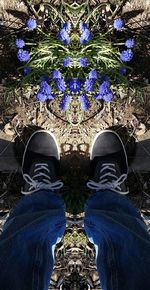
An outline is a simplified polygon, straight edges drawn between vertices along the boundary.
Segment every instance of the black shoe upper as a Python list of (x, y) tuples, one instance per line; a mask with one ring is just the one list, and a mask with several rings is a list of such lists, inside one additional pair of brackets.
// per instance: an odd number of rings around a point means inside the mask
[[(33, 191), (39, 188), (42, 189), (42, 187), (46, 189), (54, 189), (56, 184), (56, 186), (60, 187), (57, 181), (59, 176), (59, 156), (58, 147), (54, 138), (52, 134), (47, 131), (41, 130), (35, 132), (30, 138), (26, 146), (23, 157), (22, 168), (23, 177), (25, 181), (24, 189), (23, 192), (28, 192)], [(60, 186), (63, 184), (61, 182)]]
[(128, 171), (128, 163), (125, 148), (119, 136), (115, 132), (108, 130), (100, 132), (96, 137), (93, 142), (91, 152), (90, 159), (91, 157), (90, 178), (96, 184), (89, 182), (87, 184), (88, 187), (98, 190), (102, 189), (109, 189), (118, 191), (126, 193), (126, 187), (124, 181), (126, 179)]

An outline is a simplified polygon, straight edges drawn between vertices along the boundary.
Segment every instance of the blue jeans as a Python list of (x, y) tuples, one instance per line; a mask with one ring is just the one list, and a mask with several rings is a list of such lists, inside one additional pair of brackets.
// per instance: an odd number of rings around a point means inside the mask
[[(63, 201), (55, 193), (44, 190), (45, 191), (39, 191), (23, 198), (11, 213), (4, 226), (4, 230), (0, 237), (0, 289), (5, 290), (48, 290), (49, 282), (53, 267), (53, 252), (56, 242), (63, 236), (65, 229), (65, 207)], [(89, 198), (85, 205), (85, 218), (84, 222), (86, 232), (90, 240), (95, 243), (97, 259), (97, 266), (103, 290), (150, 290), (150, 236), (148, 235), (146, 227), (139, 213), (127, 198), (113, 192), (103, 191), (96, 193)]]

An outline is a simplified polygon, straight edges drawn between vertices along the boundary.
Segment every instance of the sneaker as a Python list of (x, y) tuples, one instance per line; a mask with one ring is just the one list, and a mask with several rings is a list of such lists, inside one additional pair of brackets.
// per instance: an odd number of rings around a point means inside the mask
[(126, 152), (125, 148), (121, 139), (117, 133), (111, 130), (104, 130), (97, 134), (95, 138), (91, 147), (90, 153), (91, 165), (91, 172), (92, 178), (87, 184), (88, 188), (98, 191), (101, 190), (109, 190), (114, 191), (121, 194), (127, 194), (128, 192), (125, 185), (125, 181), (127, 177), (128, 171), (128, 161)]
[(60, 155), (58, 145), (53, 134), (51, 132), (44, 130), (38, 130), (32, 134), (27, 143), (23, 156), (22, 166), (22, 170), (23, 178), (25, 182), (23, 191), (21, 192), (24, 194), (30, 194), (38, 190), (43, 189), (51, 190), (52, 191), (60, 189), (64, 184), (57, 178), (59, 165)]

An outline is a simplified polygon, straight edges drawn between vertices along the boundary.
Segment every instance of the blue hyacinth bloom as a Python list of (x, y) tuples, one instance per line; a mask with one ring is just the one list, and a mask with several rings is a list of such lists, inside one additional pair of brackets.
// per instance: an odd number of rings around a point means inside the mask
[(99, 87), (99, 94), (103, 95), (104, 93), (105, 95), (105, 91), (106, 92), (109, 87), (110, 89), (110, 82), (108, 81), (103, 81), (103, 82)]
[(41, 81), (40, 86), (40, 88), (36, 96), (37, 100), (43, 102), (47, 100), (48, 99), (53, 100), (51, 99), (55, 99), (54, 98), (50, 85), (45, 81)]
[(131, 61), (133, 57), (133, 53), (131, 49), (127, 49), (127, 50), (122, 51), (120, 55), (120, 60), (126, 62), (127, 62)]
[(24, 67), (24, 74), (27, 75), (31, 72), (31, 68), (29, 67)]
[(105, 95), (103, 96), (103, 100), (107, 102), (111, 102), (113, 99), (113, 93), (109, 88), (109, 92)]
[(47, 95), (47, 100), (53, 100), (56, 96), (52, 91), (51, 94)]
[(42, 81), (46, 81), (48, 84), (50, 81), (50, 77), (47, 75), (42, 75), (41, 79)]
[(91, 79), (96, 80), (98, 77), (97, 71), (94, 69), (92, 69), (89, 74), (89, 79)]
[(102, 99), (102, 95), (99, 94), (99, 92), (96, 93), (92, 96), (96, 99)]
[(56, 82), (56, 86), (58, 91), (63, 92), (66, 90), (66, 82), (62, 79), (57, 79)]
[(65, 57), (62, 62), (63, 66), (66, 67), (70, 67), (71, 65), (71, 61), (69, 57)]
[(60, 103), (60, 105), (59, 105), (62, 110), (66, 111), (69, 107), (69, 105), (71, 101), (72, 97), (68, 94), (64, 94), (64, 95)]
[(41, 102), (45, 102), (47, 100), (47, 96), (41, 93), (39, 92), (41, 91), (39, 91), (36, 96), (37, 100)]
[(82, 32), (86, 29), (88, 29), (88, 27), (86, 23), (82, 22), (80, 22), (79, 27), (80, 31)]
[(121, 75), (127, 74), (126, 73), (126, 68), (124, 67), (120, 67), (119, 72)]
[(110, 91), (106, 93), (108, 94), (102, 95), (98, 93), (94, 95), (94, 98), (98, 100), (101, 99), (107, 102), (111, 102), (113, 99), (113, 94), (111, 90), (108, 90)]
[(90, 107), (91, 106), (89, 101), (86, 95), (87, 94), (83, 94), (78, 97), (78, 98), (81, 105), (81, 109), (85, 111), (89, 109)]
[(121, 30), (124, 26), (124, 21), (120, 18), (118, 18), (114, 20), (113, 27), (117, 30)]
[(66, 43), (66, 45), (70, 43), (70, 38), (66, 30), (64, 28), (62, 29), (58, 32), (57, 36), (60, 41), (64, 42), (65, 45)]
[(88, 59), (87, 58), (81, 57), (79, 61), (81, 67), (86, 67), (88, 64)]
[(26, 23), (26, 27), (30, 30), (34, 30), (37, 26), (37, 23), (35, 19), (31, 18), (29, 18)]
[(22, 39), (17, 38), (15, 44), (16, 42), (16, 47), (19, 48), (23, 48), (25, 45), (25, 41)]
[(135, 43), (134, 38), (130, 38), (126, 40), (125, 45), (128, 49), (129, 47), (129, 49), (134, 47)]
[(62, 75), (60, 71), (58, 70), (54, 70), (52, 74), (53, 81), (54, 80), (61, 79), (62, 77)]
[(52, 92), (50, 85), (46, 82), (48, 81), (42, 81), (40, 84), (40, 92), (41, 92), (47, 95), (51, 94)]
[(78, 78), (73, 78), (69, 80), (68, 79), (68, 83), (69, 91), (70, 89), (71, 93), (75, 93), (75, 94), (80, 92), (81, 89), (83, 84), (82, 80)]
[(70, 32), (71, 28), (71, 26), (70, 22), (65, 22), (63, 26), (63, 30), (64, 29), (68, 32)]
[(95, 80), (91, 79), (86, 79), (85, 83), (84, 84), (84, 88), (86, 92), (90, 92), (94, 90)]
[(80, 38), (80, 44), (83, 45), (90, 41), (91, 40), (93, 36), (89, 29), (85, 29), (82, 34)]
[(107, 75), (103, 75), (105, 74), (101, 75), (101, 80), (100, 78), (101, 82), (108, 81), (109, 80)]
[(110, 88), (110, 84), (109, 81), (104, 81), (99, 87), (98, 94), (96, 98), (97, 99), (102, 99), (108, 102), (112, 101), (113, 97), (113, 94)]
[(30, 57), (30, 55), (28, 51), (21, 49), (20, 48), (17, 54), (17, 58), (21, 61), (24, 62), (29, 61)]

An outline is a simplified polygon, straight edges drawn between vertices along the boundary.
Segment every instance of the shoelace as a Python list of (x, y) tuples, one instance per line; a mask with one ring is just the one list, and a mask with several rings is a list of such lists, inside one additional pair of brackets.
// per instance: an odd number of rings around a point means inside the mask
[[(34, 173), (38, 173), (34, 175), (32, 179), (28, 174), (24, 174), (23, 177), (26, 182), (30, 185), (29, 190), (30, 191), (26, 192), (22, 191), (22, 194), (27, 195), (37, 191), (37, 189), (46, 189), (53, 190), (51, 191), (57, 190), (63, 187), (63, 182), (62, 182), (59, 180), (58, 180), (55, 182), (51, 182), (51, 179), (49, 175), (50, 171), (47, 163), (36, 163), (35, 166)], [(38, 181), (39, 177), (42, 177), (42, 181), (40, 182)], [(48, 173), (49, 174), (47, 174), (41, 171), (44, 170)]]
[[(87, 182), (87, 187), (93, 190), (97, 190), (96, 191), (100, 190), (104, 190), (106, 189), (114, 191), (120, 194), (124, 195), (128, 194), (128, 191), (124, 192), (121, 191), (121, 189), (120, 185), (126, 180), (127, 176), (127, 174), (122, 174), (118, 179), (116, 175), (115, 175), (116, 173), (115, 164), (109, 163), (105, 163), (101, 165), (103, 166), (102, 167), (100, 171), (100, 177), (99, 182), (96, 182), (92, 180), (89, 180), (89, 182)], [(113, 179), (112, 182), (108, 181), (108, 178), (110, 177)], [(108, 172), (104, 174), (102, 174), (106, 169)]]

